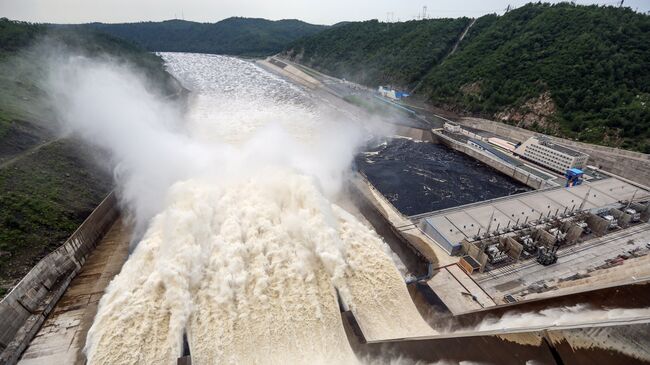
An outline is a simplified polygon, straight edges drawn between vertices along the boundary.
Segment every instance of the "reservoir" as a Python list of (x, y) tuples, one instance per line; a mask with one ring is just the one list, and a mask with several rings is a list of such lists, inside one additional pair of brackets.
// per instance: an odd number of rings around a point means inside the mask
[(421, 142), (405, 138), (394, 138), (387, 140), (371, 143), (365, 152), (358, 154), (355, 160), (357, 168), (364, 173), (373, 185), (403, 214), (409, 216), (477, 202), (529, 191), (530, 188), (472, 158), (440, 144)]

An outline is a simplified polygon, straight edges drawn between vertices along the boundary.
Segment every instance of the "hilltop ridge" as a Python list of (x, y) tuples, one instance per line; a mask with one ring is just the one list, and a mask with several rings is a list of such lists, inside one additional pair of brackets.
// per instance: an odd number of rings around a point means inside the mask
[(158, 22), (121, 23), (117, 24), (95, 23), (76, 25), (78, 27), (89, 27), (131, 42), (150, 51), (187, 52), (225, 54), (247, 56), (260, 56), (273, 54), (279, 52), (289, 43), (302, 37), (311, 35), (324, 30), (327, 26), (310, 24), (294, 19), (287, 19), (275, 21), (258, 18), (231, 17), (215, 23), (201, 23), (176, 19)]

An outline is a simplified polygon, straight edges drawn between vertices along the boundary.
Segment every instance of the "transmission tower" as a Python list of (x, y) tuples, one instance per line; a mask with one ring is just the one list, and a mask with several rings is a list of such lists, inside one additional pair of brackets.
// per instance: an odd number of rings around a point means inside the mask
[(422, 17), (423, 20), (427, 19), (427, 6), (425, 6), (427, 5), (423, 6)]

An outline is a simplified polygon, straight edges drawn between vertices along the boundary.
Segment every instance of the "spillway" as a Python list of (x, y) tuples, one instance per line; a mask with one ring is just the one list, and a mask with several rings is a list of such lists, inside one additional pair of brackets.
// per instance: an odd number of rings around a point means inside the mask
[(306, 92), (241, 60), (217, 56), (164, 54), (169, 70), (194, 92), (186, 127), (190, 137), (204, 144), (219, 144), (220, 169), (211, 174), (201, 174), (175, 182), (167, 192), (162, 210), (151, 220), (146, 232), (121, 271), (107, 288), (88, 336), (85, 351), (89, 364), (144, 363), (173, 364), (181, 354), (184, 334), (195, 364), (230, 363), (271, 363), (353, 364), (358, 361), (348, 341), (341, 318), (339, 299), (354, 312), (368, 337), (376, 340), (436, 334), (418, 313), (406, 289), (403, 278), (379, 236), (331, 200), (352, 155), (323, 156), (320, 148), (310, 150), (308, 143), (319, 143), (323, 130), (337, 126), (328, 113), (316, 107)]

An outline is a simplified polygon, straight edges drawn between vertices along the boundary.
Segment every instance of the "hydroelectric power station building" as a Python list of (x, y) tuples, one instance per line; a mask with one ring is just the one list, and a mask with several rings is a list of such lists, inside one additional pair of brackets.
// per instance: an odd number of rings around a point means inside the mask
[(567, 147), (552, 142), (549, 138), (542, 136), (534, 136), (525, 141), (514, 150), (514, 153), (545, 167), (557, 172), (562, 173), (569, 169), (574, 168), (583, 169), (589, 156), (583, 153)]

